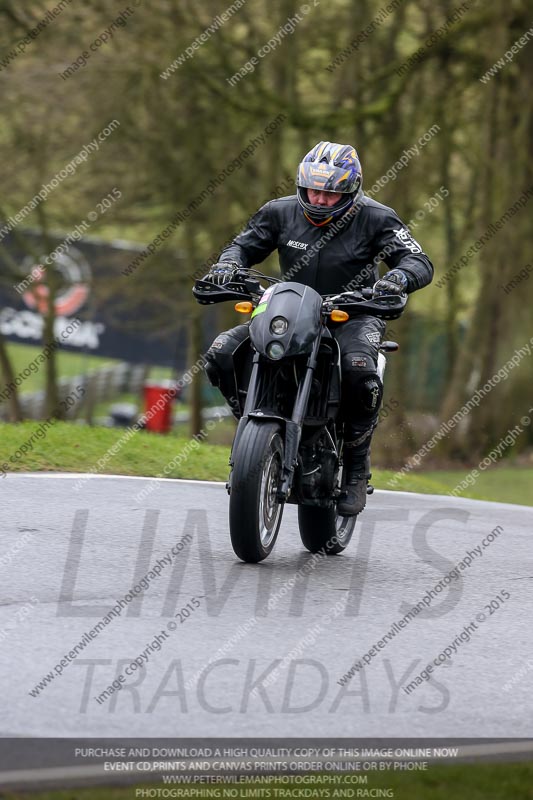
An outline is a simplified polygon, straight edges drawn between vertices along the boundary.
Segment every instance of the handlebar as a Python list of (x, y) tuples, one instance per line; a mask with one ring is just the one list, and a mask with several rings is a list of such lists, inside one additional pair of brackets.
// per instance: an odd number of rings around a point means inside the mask
[[(232, 280), (222, 285), (216, 285), (207, 280), (199, 279), (194, 282), (193, 295), (200, 304), (210, 304), (232, 300), (251, 300), (256, 306), (265, 290), (259, 281), (264, 280), (270, 284), (283, 283), (282, 279), (277, 278), (266, 275), (254, 269), (237, 269), (234, 274)], [(361, 313), (367, 313), (386, 319), (394, 319), (400, 316), (407, 303), (407, 295), (390, 294), (374, 298), (373, 291), (369, 286), (351, 292), (324, 296), (322, 308), (325, 315), (334, 310), (346, 311), (351, 316)]]
[(232, 300), (249, 300), (257, 302), (265, 290), (259, 280), (267, 280), (270, 284), (282, 282), (281, 280), (264, 274), (254, 269), (236, 269), (232, 280), (222, 285), (218, 285), (206, 280), (200, 279), (196, 280), (192, 289), (193, 295), (200, 304), (210, 304)]
[(373, 297), (373, 290), (369, 287), (364, 287), (357, 291), (348, 293), (350, 297), (345, 294), (334, 295), (326, 297), (322, 308), (327, 314), (334, 310), (344, 311), (351, 316), (362, 313), (368, 313), (384, 319), (396, 319), (401, 315), (407, 303), (407, 294), (392, 294)]

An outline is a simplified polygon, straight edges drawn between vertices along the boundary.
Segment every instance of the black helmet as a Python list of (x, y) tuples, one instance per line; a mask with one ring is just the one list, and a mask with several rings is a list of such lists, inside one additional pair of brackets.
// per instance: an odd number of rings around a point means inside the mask
[[(315, 225), (322, 225), (343, 214), (362, 196), (362, 168), (355, 148), (353, 146), (321, 141), (307, 154), (299, 165), (296, 180), (298, 200), (307, 218)], [(307, 188), (323, 191), (339, 192), (345, 195), (333, 207), (318, 206), (308, 202)]]

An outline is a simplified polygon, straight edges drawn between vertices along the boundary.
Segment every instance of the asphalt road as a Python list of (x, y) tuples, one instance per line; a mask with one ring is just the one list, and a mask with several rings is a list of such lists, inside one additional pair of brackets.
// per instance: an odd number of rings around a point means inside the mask
[[(244, 565), (232, 554), (227, 527), (227, 495), (222, 484), (94, 477), (11, 474), (0, 482), (0, 716), (3, 736), (139, 736), (532, 737), (533, 627), (533, 508), (416, 494), (376, 492), (358, 521), (352, 544), (341, 557), (313, 558), (300, 544), (295, 507), (287, 506), (275, 552), (261, 565)], [(454, 642), (456, 651), (408, 693), (403, 687)], [(337, 681), (366, 653), (368, 663), (342, 687)], [(122, 598), (124, 608), (95, 634), (95, 626)], [(159, 562), (159, 575), (151, 573), (141, 594), (125, 596)], [(448, 574), (469, 550), (473, 561), (454, 578)], [(107, 698), (96, 699), (115, 680), (118, 688)], [(423, 612), (405, 616), (426, 595)], [(55, 676), (37, 692), (35, 687), (49, 672)], [(131, 673), (135, 657), (144, 665)]]

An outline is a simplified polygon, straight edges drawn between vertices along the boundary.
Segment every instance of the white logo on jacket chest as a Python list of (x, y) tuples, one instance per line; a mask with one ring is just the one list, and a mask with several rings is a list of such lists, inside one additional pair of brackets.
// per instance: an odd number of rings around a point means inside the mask
[(287, 242), (287, 246), (293, 247), (298, 249), (305, 250), (308, 248), (308, 243), (299, 242), (294, 240), (290, 240)]

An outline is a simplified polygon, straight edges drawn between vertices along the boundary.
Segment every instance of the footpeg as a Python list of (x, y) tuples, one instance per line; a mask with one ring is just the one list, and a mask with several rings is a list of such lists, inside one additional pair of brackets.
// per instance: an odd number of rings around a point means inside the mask
[(367, 487), (366, 491), (367, 495), (372, 495), (374, 492), (374, 487), (370, 484), (368, 484)]

